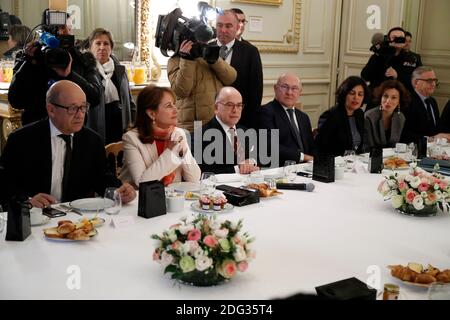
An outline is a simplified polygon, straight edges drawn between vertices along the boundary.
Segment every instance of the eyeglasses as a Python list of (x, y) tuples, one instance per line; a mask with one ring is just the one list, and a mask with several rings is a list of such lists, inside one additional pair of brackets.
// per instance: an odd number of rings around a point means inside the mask
[(221, 104), (230, 109), (234, 109), (235, 108), (239, 110), (242, 110), (244, 106), (244, 104), (242, 103), (237, 103), (237, 104), (230, 102), (224, 103), (219, 101), (218, 103)]
[(90, 104), (87, 102), (86, 101), (85, 105), (76, 106), (78, 105), (65, 106), (52, 102), (50, 103), (54, 105), (57, 107), (65, 109), (69, 115), (74, 115), (79, 111), (83, 112), (81, 113), (85, 113), (89, 110)]
[(292, 92), (297, 93), (301, 91), (301, 89), (297, 86), (290, 86), (286, 84), (282, 84), (277, 86), (283, 91), (290, 92), (288, 91), (292, 90)]
[(428, 83), (428, 84), (432, 84), (435, 83), (437, 87), (438, 84), (439, 86), (439, 80), (436, 78), (422, 79), (418, 78), (417, 80), (422, 81), (424, 81)]
[(239, 23), (247, 24), (249, 22), (245, 19), (238, 19)]

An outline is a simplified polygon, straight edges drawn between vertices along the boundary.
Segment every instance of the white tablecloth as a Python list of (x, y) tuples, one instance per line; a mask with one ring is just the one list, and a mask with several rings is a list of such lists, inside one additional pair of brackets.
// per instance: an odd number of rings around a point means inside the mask
[[(133, 216), (134, 224), (125, 229), (116, 229), (109, 225), (112, 216), (100, 215), (108, 220), (106, 224), (98, 228), (99, 234), (93, 240), (85, 242), (59, 242), (46, 240), (41, 232), (43, 228), (55, 225), (56, 220), (45, 226), (33, 227), (31, 236), (23, 242), (7, 242), (0, 239), (0, 299), (267, 299), (286, 296), (301, 292), (312, 293), (317, 286), (355, 276), (365, 282), (379, 274), (379, 284), (400, 282), (390, 276), (386, 266), (392, 264), (406, 264), (410, 262), (429, 263), (441, 268), (450, 268), (450, 216), (443, 215), (427, 218), (408, 217), (395, 213), (389, 202), (385, 202), (375, 189), (383, 177), (379, 175), (345, 173), (344, 179), (332, 184), (315, 183), (315, 192), (283, 191), (284, 195), (242, 208), (235, 208), (233, 212), (224, 214), (224, 218), (233, 220), (244, 219), (244, 229), (255, 237), (256, 259), (251, 263), (247, 272), (238, 274), (231, 282), (215, 287), (201, 288), (175, 285), (168, 275), (163, 275), (162, 267), (152, 260), (153, 240), (149, 237), (154, 233), (161, 233), (181, 217), (192, 214), (187, 201), (183, 213), (166, 215), (148, 220), (137, 217), (137, 200), (123, 208), (120, 214)], [(427, 290), (401, 285), (401, 299), (426, 299)], [(73, 282), (74, 271), (80, 270), (80, 289), (68, 289)], [(298, 177), (297, 182), (312, 182), (305, 178)], [(70, 214), (69, 218), (78, 220), (78, 216)]]

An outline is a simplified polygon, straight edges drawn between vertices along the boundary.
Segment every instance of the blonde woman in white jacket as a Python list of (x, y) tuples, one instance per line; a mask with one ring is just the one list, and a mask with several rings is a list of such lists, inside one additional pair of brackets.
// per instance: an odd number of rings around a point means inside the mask
[(184, 131), (177, 127), (177, 109), (175, 105), (175, 94), (168, 88), (153, 86), (148, 86), (142, 90), (137, 99), (137, 109), (136, 120), (132, 129), (123, 135), (124, 163), (120, 177), (121, 181), (127, 181), (138, 187), (140, 183), (159, 179), (166, 186), (174, 182), (186, 181), (191, 182), (199, 182), (201, 171), (190, 151)]

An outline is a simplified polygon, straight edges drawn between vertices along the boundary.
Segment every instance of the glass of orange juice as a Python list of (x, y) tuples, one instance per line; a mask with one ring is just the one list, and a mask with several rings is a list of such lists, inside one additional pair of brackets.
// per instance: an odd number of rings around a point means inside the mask
[(3, 72), (3, 81), (6, 82), (11, 82), (13, 77), (13, 62), (7, 61), (5, 61), (2, 66)]
[(136, 65), (134, 68), (134, 77), (133, 77), (135, 84), (141, 84), (145, 83), (147, 79), (146, 75), (146, 71), (144, 66), (140, 65)]

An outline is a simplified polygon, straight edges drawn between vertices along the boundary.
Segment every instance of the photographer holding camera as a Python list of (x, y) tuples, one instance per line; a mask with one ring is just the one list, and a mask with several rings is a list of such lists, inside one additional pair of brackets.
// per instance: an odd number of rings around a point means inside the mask
[(79, 52), (74, 45), (74, 37), (70, 35), (70, 17), (67, 25), (47, 25), (45, 19), (47, 9), (43, 15), (43, 31), (39, 41), (33, 42), (27, 45), (23, 59), (17, 62), (15, 68), (16, 72), (9, 88), (8, 99), (11, 106), (24, 111), (22, 115), (22, 124), (27, 124), (41, 119), (47, 116), (45, 99), (48, 88), (54, 83), (61, 80), (69, 80), (79, 85), (87, 96), (88, 103), (92, 105), (100, 104), (99, 98), (102, 93), (101, 82), (96, 67), (96, 61), (92, 54)]
[(422, 65), (420, 60), (414, 55), (404, 49), (406, 40), (405, 35), (405, 31), (400, 27), (396, 27), (389, 30), (388, 35), (379, 39), (372, 39), (373, 45), (371, 49), (374, 53), (370, 58), (368, 62), (361, 72), (361, 77), (370, 83), (369, 87), (372, 91), (386, 80), (392, 79), (399, 80), (411, 93), (413, 90), (411, 83), (411, 74), (416, 68)]
[(234, 82), (237, 76), (236, 70), (219, 57), (203, 57), (199, 55), (198, 44), (190, 40), (183, 40), (178, 53), (169, 59), (167, 68), (170, 84), (177, 97), (177, 101), (179, 126), (189, 131), (193, 131), (193, 121), (209, 121), (214, 115), (215, 96), (223, 86), (229, 86)]

